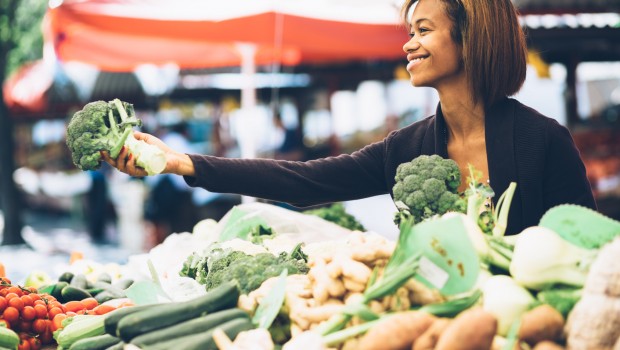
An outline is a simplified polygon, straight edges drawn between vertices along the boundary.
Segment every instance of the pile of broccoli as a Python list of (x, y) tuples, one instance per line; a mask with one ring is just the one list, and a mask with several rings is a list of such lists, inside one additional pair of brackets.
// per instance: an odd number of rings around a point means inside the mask
[(323, 219), (334, 223), (349, 230), (360, 231), (364, 232), (366, 230), (362, 224), (352, 215), (346, 212), (343, 203), (335, 203), (328, 206), (323, 207), (315, 209), (310, 209), (302, 212), (305, 214), (317, 216)]
[(227, 281), (236, 280), (243, 295), (259, 288), (264, 281), (272, 277), (278, 277), (285, 268), (289, 275), (296, 274), (306, 274), (309, 270), (307, 263), (307, 257), (301, 249), (299, 244), (290, 254), (283, 252), (276, 256), (270, 253), (261, 253), (254, 255), (249, 255), (243, 252), (227, 249), (215, 248), (203, 255), (195, 253), (188, 257), (184, 263), (179, 275), (193, 278), (198, 282), (205, 285), (207, 291), (212, 289)]
[(137, 165), (145, 169), (149, 175), (157, 174), (164, 170), (166, 163), (165, 154), (158, 148), (135, 139), (133, 135), (133, 127), (141, 125), (141, 121), (135, 116), (133, 105), (116, 99), (110, 102), (100, 101), (90, 102), (73, 115), (67, 126), (67, 136), (66, 143), (71, 152), (73, 162), (80, 170), (94, 170), (100, 167), (102, 160), (101, 151), (107, 151), (112, 159), (116, 159), (123, 146), (127, 146), (129, 153), (135, 156)]
[(467, 209), (467, 202), (458, 191), (461, 181), (461, 174), (456, 162), (450, 159), (445, 159), (437, 155), (422, 155), (409, 162), (403, 163), (398, 166), (395, 178), (396, 182), (393, 188), (394, 200), (399, 211), (396, 215), (395, 221), (398, 225), (403, 218), (411, 216), (416, 223), (437, 215), (441, 215), (450, 211), (465, 213)]

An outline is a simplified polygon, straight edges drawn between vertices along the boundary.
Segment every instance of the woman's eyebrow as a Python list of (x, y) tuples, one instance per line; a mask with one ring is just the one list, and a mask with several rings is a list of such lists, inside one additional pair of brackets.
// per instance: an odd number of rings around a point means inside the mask
[(433, 21), (427, 18), (420, 18), (416, 20), (415, 20), (414, 24), (416, 25), (420, 25), (420, 23), (425, 22), (425, 21), (431, 23), (429, 24), (433, 24)]

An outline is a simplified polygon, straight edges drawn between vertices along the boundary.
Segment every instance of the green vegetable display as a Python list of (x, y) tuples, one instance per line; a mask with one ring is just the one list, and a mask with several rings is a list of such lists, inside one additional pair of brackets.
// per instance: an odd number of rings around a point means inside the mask
[(215, 248), (203, 255), (195, 253), (188, 257), (184, 263), (179, 275), (193, 278), (200, 283), (205, 285), (208, 291), (228, 281), (236, 280), (243, 295), (258, 288), (266, 280), (280, 275), (285, 268), (289, 274), (306, 274), (309, 269), (307, 265), (307, 258), (298, 245), (290, 254), (284, 252), (276, 256), (270, 253), (262, 253), (254, 255), (249, 255), (242, 252), (219, 248)]
[(99, 168), (102, 160), (101, 151), (108, 151), (111, 158), (116, 159), (123, 146), (127, 147), (130, 154), (136, 157), (136, 164), (145, 169), (149, 175), (157, 174), (164, 170), (166, 163), (165, 154), (158, 148), (141, 141), (136, 140), (133, 135), (133, 127), (141, 125), (141, 121), (135, 116), (133, 105), (116, 99), (110, 102), (100, 101), (90, 102), (73, 115), (67, 127), (67, 145), (71, 151), (73, 163), (81, 170), (93, 170)]
[(317, 216), (323, 219), (334, 223), (340, 226), (351, 230), (362, 231), (366, 231), (363, 225), (352, 215), (346, 212), (343, 203), (335, 203), (328, 206), (322, 207), (320, 208), (307, 210), (303, 212), (305, 214)]
[(458, 192), (458, 188), (461, 182), (461, 174), (456, 162), (450, 159), (445, 159), (437, 155), (422, 155), (409, 162), (403, 163), (398, 166), (395, 178), (396, 182), (393, 188), (394, 199), (400, 212), (397, 216), (397, 223), (401, 222), (398, 217), (405, 212), (413, 217), (416, 223), (434, 216), (443, 214), (449, 211), (466, 213), (467, 203)]

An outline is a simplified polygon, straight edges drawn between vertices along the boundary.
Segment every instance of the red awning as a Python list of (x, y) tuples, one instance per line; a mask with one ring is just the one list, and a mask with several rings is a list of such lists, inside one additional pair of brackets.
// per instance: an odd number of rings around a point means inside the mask
[(4, 82), (3, 89), (4, 100), (8, 109), (14, 113), (21, 113), (26, 112), (33, 113), (42, 112), (47, 109), (47, 92), (53, 84), (53, 74), (43, 61), (36, 61), (24, 65)]
[(146, 63), (159, 65), (174, 62), (182, 69), (240, 66), (241, 59), (235, 45), (240, 42), (256, 44), (257, 50), (254, 62), (258, 65), (276, 62), (284, 64), (339, 62), (354, 60), (404, 59), (402, 48), (408, 34), (398, 21), (398, 9), (385, 0), (363, 1), (325, 0), (231, 0), (224, 2), (213, 0), (198, 1), (188, 0), (124, 0), (65, 0), (61, 5), (47, 11), (46, 38), (52, 41), (60, 61), (76, 60), (89, 63), (108, 71), (131, 71), (138, 65)]

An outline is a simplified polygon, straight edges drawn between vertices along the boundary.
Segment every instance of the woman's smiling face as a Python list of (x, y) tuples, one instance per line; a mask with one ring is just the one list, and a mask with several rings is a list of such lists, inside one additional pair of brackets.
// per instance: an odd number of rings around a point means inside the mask
[(442, 0), (419, 0), (414, 6), (413, 13), (411, 19), (410, 40), (402, 47), (407, 54), (408, 65), (407, 69), (411, 77), (411, 81), (414, 86), (426, 86), (438, 89), (447, 84), (451, 84), (464, 77), (464, 70), (462, 64), (462, 47), (454, 42), (451, 33), (454, 24), (445, 12)]

